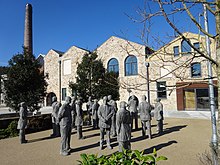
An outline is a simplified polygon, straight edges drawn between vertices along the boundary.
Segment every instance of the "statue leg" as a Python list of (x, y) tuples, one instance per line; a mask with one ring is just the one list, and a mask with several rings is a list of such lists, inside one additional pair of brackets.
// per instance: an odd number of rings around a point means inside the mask
[(130, 150), (131, 150), (131, 145), (130, 141), (131, 140), (127, 141), (127, 149)]
[(118, 141), (119, 151), (120, 152), (124, 151), (123, 150), (123, 142), (122, 141)]
[(104, 149), (103, 148), (104, 142), (104, 131), (105, 129), (104, 128), (100, 128), (100, 150)]
[(106, 136), (107, 146), (109, 149), (113, 149), (112, 148), (110, 144), (110, 132), (111, 128), (106, 128)]
[(142, 136), (146, 136), (146, 122), (145, 121), (141, 121), (142, 125)]
[(71, 127), (72, 129), (71, 125), (72, 124), (68, 125), (67, 132), (67, 150), (68, 152), (71, 148), (70, 146), (71, 136)]
[(22, 143), (26, 143), (27, 142), (25, 138), (25, 129), (20, 129), (19, 132), (19, 137), (21, 145)]
[(112, 137), (116, 137), (117, 136), (116, 133), (116, 115), (113, 115), (112, 119), (112, 123), (111, 130)]
[(134, 114), (135, 113), (131, 112), (131, 130), (133, 130), (133, 126)]
[(160, 135), (163, 131), (163, 120), (159, 120), (157, 121), (158, 123), (158, 132)]
[(60, 123), (56, 124), (56, 137), (60, 137), (61, 136), (60, 133), (60, 125), (59, 124)]
[(61, 147), (60, 154), (64, 156), (68, 155), (68, 153), (66, 149), (67, 149), (67, 135), (68, 137), (67, 132), (67, 125), (63, 126), (61, 126), (61, 131), (60, 129), (61, 133)]
[(75, 128), (75, 115), (72, 115), (72, 128)]
[(138, 127), (138, 113), (136, 113), (138, 112), (134, 113), (135, 123), (135, 128), (137, 131)]
[(150, 140), (151, 138), (151, 121), (150, 120), (146, 122), (147, 126), (147, 134)]

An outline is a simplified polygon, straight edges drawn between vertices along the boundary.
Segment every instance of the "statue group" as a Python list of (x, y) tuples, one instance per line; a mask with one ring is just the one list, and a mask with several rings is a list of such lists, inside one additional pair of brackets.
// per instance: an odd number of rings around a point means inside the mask
[[(103, 150), (105, 145), (104, 141), (104, 137), (106, 134), (106, 145), (108, 149), (112, 149), (110, 138), (110, 136), (117, 137), (119, 149), (120, 153), (123, 149), (131, 149), (131, 130), (138, 130), (138, 114), (139, 114), (142, 126), (142, 135), (145, 139), (147, 136), (150, 140), (152, 138), (151, 133), (151, 127), (152, 113), (157, 121), (157, 130), (160, 135), (163, 131), (163, 106), (160, 99), (155, 99), (156, 103), (155, 106), (150, 105), (146, 100), (146, 96), (142, 96), (140, 103), (137, 98), (137, 97), (133, 95), (129, 98), (128, 102), (121, 101), (119, 105), (119, 110), (117, 107), (116, 101), (113, 100), (111, 95), (107, 96), (104, 96), (102, 100), (103, 100), (101, 106), (95, 98), (94, 102), (90, 96), (86, 105), (87, 110), (86, 113), (88, 124), (92, 125), (93, 129), (100, 129), (100, 145), (99, 149)], [(56, 96), (51, 99), (53, 100), (52, 107), (53, 108), (52, 115), (52, 122), (53, 130), (52, 137), (57, 137), (61, 136), (61, 143), (60, 154), (64, 156), (69, 155), (71, 149), (70, 145), (71, 137), (71, 133), (72, 129), (77, 129), (77, 135), (79, 140), (84, 139), (82, 132), (82, 128), (84, 121), (83, 115), (85, 114), (82, 108), (83, 101), (80, 97), (72, 97), (67, 96), (62, 106), (57, 100)], [(25, 138), (25, 128), (27, 124), (27, 108), (24, 103), (20, 103), (20, 117), (18, 127), (20, 131), (19, 135), (21, 143), (27, 142)]]

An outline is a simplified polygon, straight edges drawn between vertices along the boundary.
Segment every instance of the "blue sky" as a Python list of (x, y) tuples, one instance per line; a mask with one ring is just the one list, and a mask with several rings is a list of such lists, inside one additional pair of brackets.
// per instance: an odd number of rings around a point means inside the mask
[[(14, 55), (22, 52), (23, 39), (24, 35), (24, 28), (25, 6), (28, 3), (32, 4), (33, 10), (33, 52), (36, 57), (41, 53), (46, 54), (50, 49), (54, 49), (65, 52), (73, 45), (84, 48), (89, 50), (93, 50), (107, 40), (111, 35), (123, 37), (135, 42), (142, 43), (140, 39), (140, 32), (143, 28), (143, 24), (135, 23), (126, 16), (127, 14), (135, 18), (139, 18), (136, 11), (139, 7), (143, 7), (143, 0), (65, 0), (0, 0), (0, 19), (1, 23), (0, 30), (0, 66), (7, 65), (9, 59)], [(158, 37), (163, 40), (166, 40), (167, 34), (173, 34), (173, 30), (169, 26), (163, 19), (158, 17), (152, 23), (151, 36), (154, 37), (149, 39), (148, 45), (155, 48), (157, 47), (153, 38)], [(175, 22), (185, 28), (184, 31), (189, 31), (198, 32), (198, 30), (193, 30), (192, 25), (186, 22), (190, 20), (184, 17), (180, 19), (177, 17)], [(152, 11), (157, 11), (157, 6), (152, 3), (150, 7)], [(215, 26), (211, 24), (211, 31)]]

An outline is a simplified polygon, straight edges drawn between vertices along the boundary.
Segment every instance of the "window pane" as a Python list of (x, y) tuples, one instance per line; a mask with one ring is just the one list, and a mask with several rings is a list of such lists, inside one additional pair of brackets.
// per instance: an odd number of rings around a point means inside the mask
[(63, 74), (66, 75), (71, 74), (71, 60), (67, 60), (63, 61)]
[(201, 77), (201, 64), (199, 63), (195, 63), (191, 65), (191, 76), (194, 77)]
[(125, 61), (125, 74), (126, 76), (131, 75), (137, 75), (138, 74), (137, 65), (137, 58), (134, 56), (128, 56)]
[(173, 47), (174, 55), (174, 56), (178, 56), (179, 54), (179, 46), (175, 46)]
[(64, 102), (66, 95), (66, 88), (62, 88), (62, 99)]
[(167, 98), (166, 89), (166, 82), (157, 82), (157, 97), (160, 98)]
[(114, 58), (112, 59), (110, 59), (108, 63), (108, 72), (110, 72), (113, 71), (111, 72), (119, 73), (119, 71), (118, 67), (119, 69), (118, 64), (118, 60)]
[(183, 42), (182, 40), (181, 47), (181, 52), (183, 53), (187, 53), (191, 52), (191, 46), (184, 40)]

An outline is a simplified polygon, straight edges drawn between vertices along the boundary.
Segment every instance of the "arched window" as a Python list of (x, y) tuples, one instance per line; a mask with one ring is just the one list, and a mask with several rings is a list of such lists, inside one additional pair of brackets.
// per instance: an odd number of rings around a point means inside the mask
[(191, 66), (191, 76), (194, 77), (201, 77), (201, 64), (199, 63), (192, 63)]
[(135, 56), (131, 55), (129, 56), (125, 59), (125, 76), (133, 75), (137, 75), (138, 74), (137, 65), (137, 58)]
[(191, 46), (186, 42), (188, 41), (183, 40), (181, 44), (181, 53), (183, 53), (183, 55), (191, 52)]
[(107, 70), (108, 68), (108, 72), (112, 72), (119, 73), (119, 67), (118, 60), (115, 58), (113, 58), (109, 60)]

